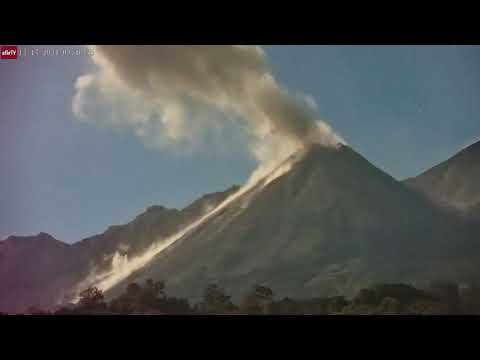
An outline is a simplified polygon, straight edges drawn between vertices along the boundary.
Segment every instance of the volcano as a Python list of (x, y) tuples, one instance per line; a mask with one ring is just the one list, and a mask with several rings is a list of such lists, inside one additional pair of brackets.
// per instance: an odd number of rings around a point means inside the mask
[[(324, 296), (352, 294), (360, 288), (380, 282), (404, 281), (422, 285), (437, 277), (468, 281), (477, 275), (472, 261), (456, 266), (458, 259), (466, 260), (457, 246), (468, 246), (470, 239), (454, 242), (458, 222), (455, 214), (437, 206), (426, 197), (378, 169), (350, 147), (342, 145), (335, 148), (313, 145), (291, 159), (291, 170), (271, 181), (259, 184), (160, 253), (146, 266), (109, 291), (112, 295), (124, 290), (127, 282), (143, 281), (149, 278), (165, 280), (172, 294), (198, 301), (207, 283), (218, 283), (237, 300), (254, 284), (268, 285), (280, 296)], [(452, 248), (456, 249), (459, 259), (452, 258)], [(474, 258), (479, 252), (468, 255)]]
[(46, 234), (25, 238), (11, 237), (0, 244), (0, 311), (22, 311), (29, 305), (53, 306), (74, 290), (79, 290), (93, 272), (114, 271), (114, 259), (119, 256), (133, 260), (145, 253), (152, 245), (167, 244), (146, 261), (105, 289), (107, 298), (117, 296), (131, 282), (142, 282), (147, 279), (164, 280), (169, 294), (198, 302), (207, 284), (214, 283), (220, 285), (238, 302), (254, 284), (271, 287), (277, 296), (302, 297), (351, 296), (361, 288), (381, 283), (402, 282), (425, 288), (434, 279), (471, 284), (479, 281), (480, 244), (475, 236), (480, 230), (478, 222), (467, 221), (455, 208), (439, 206), (438, 202), (408, 182), (400, 182), (377, 168), (349, 146), (330, 147), (311, 145), (289, 158), (268, 176), (246, 189), (231, 187), (225, 191), (206, 195), (181, 211), (153, 205), (128, 224), (109, 227), (105, 232), (68, 246)]

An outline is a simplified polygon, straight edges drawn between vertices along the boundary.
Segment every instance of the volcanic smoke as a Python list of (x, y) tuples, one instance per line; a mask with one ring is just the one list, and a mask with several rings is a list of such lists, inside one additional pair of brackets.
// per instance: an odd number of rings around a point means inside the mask
[(260, 179), (268, 180), (265, 184), (288, 171), (291, 166), (291, 162), (281, 164), (294, 153), (312, 143), (335, 147), (340, 143), (346, 143), (324, 122), (316, 119), (314, 102), (308, 97), (290, 94), (276, 82), (262, 49), (256, 46), (91, 46), (95, 69), (90, 73), (79, 77), (75, 83), (76, 91), (72, 104), (72, 110), (79, 119), (88, 120), (96, 119), (108, 125), (128, 127), (148, 143), (165, 146), (179, 142), (194, 141), (207, 128), (215, 125), (214, 120), (209, 121), (197, 116), (195, 109), (206, 107), (223, 114), (224, 121), (234, 120), (246, 123), (251, 141), (247, 146), (258, 162), (258, 167), (250, 177), (246, 184), (216, 207), (175, 234), (165, 239), (161, 239), (142, 255), (130, 259), (117, 253), (113, 258), (111, 270), (98, 274), (95, 270), (77, 288), (94, 285), (106, 291), (147, 264), (159, 253), (207, 220), (213, 215), (256, 185)]

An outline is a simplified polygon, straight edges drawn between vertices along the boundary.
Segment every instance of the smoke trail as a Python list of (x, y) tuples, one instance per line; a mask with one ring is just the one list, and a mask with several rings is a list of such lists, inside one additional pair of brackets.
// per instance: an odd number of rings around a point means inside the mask
[[(99, 273), (94, 269), (86, 279), (76, 286), (76, 294), (88, 286), (95, 286), (103, 291), (107, 291), (125, 279), (133, 273), (150, 263), (158, 254), (178, 240), (187, 235), (204, 223), (220, 211), (258, 185), (262, 188), (274, 180), (289, 171), (293, 165), (301, 156), (300, 152), (297, 157), (291, 156), (277, 167), (273, 169), (269, 166), (265, 167), (260, 167), (252, 174), (247, 182), (236, 192), (228, 197), (217, 206), (173, 235), (152, 244), (152, 246), (140, 255), (130, 258), (126, 255), (116, 252), (113, 257), (110, 269)], [(265, 176), (266, 172), (270, 172)]]

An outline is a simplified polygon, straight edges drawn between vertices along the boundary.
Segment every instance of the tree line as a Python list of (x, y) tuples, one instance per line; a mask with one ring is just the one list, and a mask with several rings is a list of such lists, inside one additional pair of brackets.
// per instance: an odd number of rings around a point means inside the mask
[(239, 304), (234, 304), (223, 288), (216, 284), (208, 284), (199, 303), (192, 304), (186, 299), (167, 295), (164, 281), (156, 281), (149, 279), (142, 284), (134, 282), (128, 284), (124, 292), (110, 301), (106, 301), (103, 292), (95, 287), (90, 287), (81, 292), (79, 301), (69, 306), (64, 306), (54, 311), (45, 311), (35, 307), (29, 309), (26, 314), (37, 315), (130, 315), (134, 314), (177, 315), (211, 314), (226, 315), (244, 314), (255, 315), (373, 315), (403, 314), (410, 315), (451, 314), (480, 314), (480, 288), (472, 287), (461, 290), (457, 284), (445, 282), (432, 283), (429, 290), (421, 290), (407, 284), (380, 284), (370, 288), (361, 289), (353, 298), (348, 299), (343, 296), (323, 297), (307, 299), (296, 299), (288, 297), (275, 299), (273, 290), (267, 286), (255, 285), (247, 293)]

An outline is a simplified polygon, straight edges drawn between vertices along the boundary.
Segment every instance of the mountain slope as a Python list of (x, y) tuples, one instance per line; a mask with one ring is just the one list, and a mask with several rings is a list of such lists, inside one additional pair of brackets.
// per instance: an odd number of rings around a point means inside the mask
[(165, 279), (172, 293), (198, 300), (206, 284), (213, 281), (223, 286), (237, 299), (254, 283), (269, 284), (279, 295), (300, 296), (346, 294), (378, 281), (425, 280), (435, 271), (441, 276), (457, 276), (457, 269), (447, 270), (433, 267), (451, 250), (452, 244), (447, 234), (451, 234), (456, 225), (455, 216), (436, 207), (427, 199), (381, 171), (347, 146), (335, 149), (313, 145), (287, 173), (264, 186), (242, 196), (196, 230), (161, 253), (146, 267), (112, 289), (111, 294), (122, 291), (127, 281), (142, 281), (148, 278)]
[[(437, 279), (468, 283), (479, 281), (480, 243), (475, 235), (480, 233), (480, 224), (447, 207), (438, 206), (408, 181), (407, 184), (397, 181), (374, 166), (348, 146), (341, 146), (337, 149), (311, 145), (305, 152), (296, 154), (286, 162), (291, 165), (290, 170), (273, 180), (265, 178), (156, 256), (151, 262), (109, 291), (108, 296), (116, 295), (129, 281), (141, 281), (150, 278), (166, 280), (169, 293), (197, 301), (208, 283), (215, 282), (226, 288), (236, 301), (255, 283), (268, 285), (280, 296), (304, 297), (352, 294), (360, 288), (380, 282), (411, 282), (420, 286)], [(0, 242), (0, 311), (21, 311), (32, 304), (47, 308), (63, 298), (94, 270), (100, 272), (110, 267), (114, 255), (118, 252), (132, 258), (144, 252), (151, 244), (161, 242), (201, 217), (236, 191), (238, 186), (222, 192), (206, 195), (182, 210), (170, 209), (159, 206), (151, 207), (128, 224), (111, 227), (103, 233), (68, 246), (44, 233), (30, 237), (12, 237)], [(460, 178), (472, 199), (475, 195), (475, 182), (466, 178), (476, 176), (474, 159), (478, 159), (478, 145), (464, 155), (454, 168), (466, 175)], [(480, 208), (477, 202), (471, 209), (478, 212)], [(444, 173), (444, 165), (434, 172)]]
[(52, 294), (57, 293), (58, 289), (69, 284), (66, 275), (70, 273), (71, 246), (55, 239), (47, 233), (41, 233), (35, 236), (11, 236), (5, 240), (0, 242), (0, 310), (10, 312), (20, 311), (30, 306), (47, 307), (53, 302)]
[(416, 177), (405, 180), (406, 184), (424, 193), (437, 202), (442, 204), (449, 205), (461, 210), (467, 210), (480, 205), (480, 141), (464, 149), (449, 159), (434, 167), (428, 170)]
[(182, 210), (170, 209), (160, 206), (152, 206), (129, 223), (124, 225), (112, 226), (103, 233), (80, 241), (72, 245), (78, 261), (84, 263), (90, 263), (98, 268), (107, 267), (112, 256), (118, 251), (129, 256), (135, 256), (148, 248), (151, 244), (176, 232), (188, 224), (201, 216), (211, 208), (217, 205), (229, 195), (237, 190), (239, 186), (232, 186), (224, 191), (204, 195)]
[(168, 209), (161, 206), (152, 206), (129, 223), (124, 225), (112, 226), (103, 233), (82, 240), (71, 245), (62, 242), (45, 233), (27, 237), (11, 236), (0, 243), (0, 310), (11, 313), (24, 311), (30, 306), (50, 307), (70, 296), (70, 289), (89, 274), (92, 268), (101, 269), (108, 266), (114, 254), (118, 251), (132, 256), (149, 247), (152, 243), (170, 235), (201, 216), (213, 206), (217, 205), (226, 197), (237, 190), (237, 185), (224, 191), (205, 195), (182, 210)]

